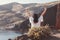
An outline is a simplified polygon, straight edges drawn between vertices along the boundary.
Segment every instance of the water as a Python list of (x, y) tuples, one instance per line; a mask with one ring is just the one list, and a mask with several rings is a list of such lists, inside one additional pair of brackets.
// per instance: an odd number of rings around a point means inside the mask
[(0, 40), (8, 40), (10, 37), (12, 39), (16, 37), (21, 35), (22, 34), (15, 32), (17, 31), (10, 31), (4, 30), (0, 30)]

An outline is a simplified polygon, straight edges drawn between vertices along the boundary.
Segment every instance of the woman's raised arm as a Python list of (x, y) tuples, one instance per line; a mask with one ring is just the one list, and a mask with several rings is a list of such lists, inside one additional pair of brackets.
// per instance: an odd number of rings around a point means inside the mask
[(45, 12), (46, 14), (47, 9), (45, 6), (44, 10), (41, 15), (44, 16)]

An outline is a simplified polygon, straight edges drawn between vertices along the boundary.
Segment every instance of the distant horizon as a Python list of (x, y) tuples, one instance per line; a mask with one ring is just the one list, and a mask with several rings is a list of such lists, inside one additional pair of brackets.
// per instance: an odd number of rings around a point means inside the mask
[(49, 1), (45, 0), (0, 0), (0, 5), (2, 5), (15, 2), (18, 3), (24, 4), (33, 3), (46, 3), (56, 1), (58, 0), (47, 0)]

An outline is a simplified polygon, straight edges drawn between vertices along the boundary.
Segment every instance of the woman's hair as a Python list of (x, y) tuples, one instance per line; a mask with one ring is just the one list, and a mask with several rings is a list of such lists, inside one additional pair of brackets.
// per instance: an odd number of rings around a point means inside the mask
[(37, 23), (38, 21), (38, 17), (39, 19), (38, 14), (34, 14), (33, 16), (34, 20), (33, 19), (34, 23)]

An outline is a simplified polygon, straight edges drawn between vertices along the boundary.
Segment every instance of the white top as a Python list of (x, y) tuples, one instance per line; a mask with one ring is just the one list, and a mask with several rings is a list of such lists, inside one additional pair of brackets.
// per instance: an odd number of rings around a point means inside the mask
[(43, 16), (41, 16), (38, 18), (38, 22), (36, 23), (35, 24), (33, 20), (35, 19), (32, 17), (33, 16), (29, 17), (29, 20), (31, 24), (31, 27), (40, 27), (41, 26), (41, 22), (43, 22)]

